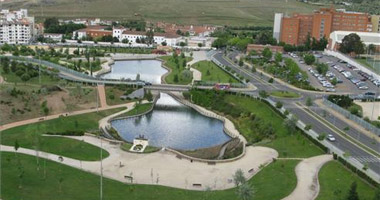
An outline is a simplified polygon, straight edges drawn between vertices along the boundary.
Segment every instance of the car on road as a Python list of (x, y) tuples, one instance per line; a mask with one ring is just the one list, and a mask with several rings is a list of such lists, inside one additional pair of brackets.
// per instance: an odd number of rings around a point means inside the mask
[(326, 92), (335, 92), (337, 91), (333, 88), (328, 88), (327, 87)]
[(336, 141), (336, 139), (332, 134), (328, 134), (327, 137), (328, 140), (332, 142)]

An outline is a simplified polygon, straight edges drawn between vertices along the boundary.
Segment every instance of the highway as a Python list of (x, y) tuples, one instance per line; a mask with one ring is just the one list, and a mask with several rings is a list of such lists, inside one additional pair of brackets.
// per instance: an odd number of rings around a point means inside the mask
[[(276, 81), (272, 84), (268, 83), (268, 77), (262, 76), (258, 73), (253, 73), (249, 70), (240, 67), (224, 57), (222, 53), (217, 53), (212, 56), (224, 65), (232, 68), (239, 74), (250, 80), (250, 82), (258, 88), (258, 91), (263, 90), (269, 92), (277, 90), (283, 90), (296, 92), (301, 94), (303, 97), (296, 100), (281, 99), (285, 108), (295, 115), (306, 124), (312, 124), (312, 129), (319, 133), (333, 134), (337, 140), (331, 144), (345, 152), (349, 152), (352, 157), (364, 164), (368, 164), (368, 167), (380, 175), (380, 158), (364, 150), (360, 147), (335, 132), (327, 125), (316, 119), (315, 117), (300, 106), (295, 103), (298, 102), (303, 103), (307, 97), (311, 97), (313, 99), (319, 99), (325, 94), (316, 92), (302, 92), (289, 87), (283, 84), (277, 83)], [(345, 122), (338, 119), (339, 118), (333, 118), (336, 127), (342, 130), (345, 127), (350, 127), (350, 130), (346, 133), (356, 139), (369, 148), (378, 153), (380, 153), (380, 143), (355, 129)], [(321, 109), (315, 105), (309, 109), (315, 110), (318, 114), (322, 114), (322, 109)], [(231, 60), (235, 59), (238, 53), (234, 52), (228, 56)], [(331, 116), (324, 118), (327, 120), (332, 120)], [(253, 94), (257, 95), (257, 92), (250, 92), (247, 94)], [(270, 97), (272, 100), (277, 101), (277, 98)]]

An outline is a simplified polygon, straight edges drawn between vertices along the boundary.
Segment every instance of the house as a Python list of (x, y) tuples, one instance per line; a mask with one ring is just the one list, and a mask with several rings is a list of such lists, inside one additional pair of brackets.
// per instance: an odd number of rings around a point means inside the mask
[(73, 38), (71, 39), (83, 39), (87, 37), (98, 38), (105, 36), (112, 36), (113, 34), (113, 32), (109, 30), (106, 30), (107, 26), (90, 26), (88, 27), (83, 29), (77, 30), (73, 32)]
[(46, 39), (50, 39), (54, 41), (60, 42), (63, 38), (63, 34), (62, 34), (47, 33), (43, 34), (43, 37)]

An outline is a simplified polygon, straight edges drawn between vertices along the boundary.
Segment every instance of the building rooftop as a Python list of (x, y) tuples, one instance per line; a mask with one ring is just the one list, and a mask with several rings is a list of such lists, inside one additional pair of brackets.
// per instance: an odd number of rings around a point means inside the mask
[(364, 44), (369, 45), (369, 44), (380, 45), (380, 33), (370, 32), (361, 32), (343, 31), (335, 31), (330, 34), (330, 38), (335, 41), (339, 43), (341, 43), (344, 37), (352, 33), (355, 33), (360, 37)]

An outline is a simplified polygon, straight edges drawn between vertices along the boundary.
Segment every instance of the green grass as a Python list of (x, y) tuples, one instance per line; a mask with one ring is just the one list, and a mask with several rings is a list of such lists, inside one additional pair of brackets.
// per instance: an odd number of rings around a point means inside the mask
[[(133, 101), (131, 100), (125, 100), (120, 98), (120, 96), (124, 95), (127, 91), (128, 93), (131, 92), (131, 93), (136, 90), (132, 88), (125, 89), (121, 89), (117, 87), (110, 86), (106, 86), (105, 88), (106, 96), (106, 100), (108, 105), (114, 105), (123, 104)], [(113, 95), (113, 99), (112, 97)]]
[(361, 200), (369, 200), (373, 199), (375, 192), (375, 188), (374, 188), (347, 169), (340, 163), (336, 161), (332, 161), (325, 164), (321, 169), (319, 173), (320, 192), (316, 200), (318, 200), (344, 199), (345, 198), (352, 183), (355, 182), (357, 183), (357, 189), (359, 196)]
[(118, 116), (119, 117), (125, 117), (137, 115), (144, 113), (151, 109), (153, 105), (152, 103), (148, 103), (144, 104), (137, 104), (136, 107), (129, 111)]
[[(184, 68), (182, 66), (183, 61), (185, 58), (187, 63), (193, 59), (189, 57), (183, 58), (180, 57), (182, 56), (178, 56), (179, 63), (180, 67), (179, 68), (177, 67), (175, 62), (171, 59), (173, 57), (171, 56), (162, 56), (161, 59), (165, 61), (164, 65), (169, 68), (171, 69), (171, 71), (165, 78), (165, 82), (169, 84), (177, 84), (186, 85), (191, 83), (192, 82), (192, 78), (185, 78), (181, 76), (181, 74), (184, 70)], [(175, 81), (175, 76), (177, 75), (178, 77), (178, 82)]]
[[(90, 113), (73, 116), (64, 117), (21, 126), (9, 129), (2, 132), (2, 144), (4, 145), (15, 146), (16, 139), (20, 146), (20, 147), (32, 149), (35, 149), (35, 146), (39, 146), (38, 150), (73, 158), (83, 160), (99, 160), (99, 155), (100, 149), (95, 146), (78, 140), (59, 137), (41, 136), (48, 132), (63, 132), (72, 130), (81, 131), (92, 131), (98, 129), (98, 121), (102, 118), (116, 112), (122, 110), (122, 108), (115, 109)], [(104, 151), (105, 158), (109, 155), (108, 152)]]
[(297, 93), (288, 91), (273, 91), (275, 92), (271, 92), (270, 95), (275, 97), (286, 98), (298, 98), (301, 96)]
[(198, 70), (202, 73), (202, 77), (201, 80), (204, 81), (214, 82), (225, 83), (238, 83), (240, 82), (217, 66), (217, 65), (210, 61), (201, 61), (192, 65), (192, 67)]
[[(38, 76), (36, 77), (34, 77), (29, 80), (25, 82), (21, 80), (21, 78), (14, 73), (10, 72), (6, 74), (7, 73), (4, 73), (2, 68), (1, 67), (0, 74), (2, 77), (3, 75), (4, 80), (9, 83), (18, 83), (23, 84), (21, 83), (32, 84), (40, 84), (40, 80)], [(42, 72), (41, 75), (41, 85), (53, 85), (58, 83), (60, 79), (56, 77), (52, 76)]]
[[(15, 199), (23, 199), (34, 200), (47, 199), (64, 200), (69, 199), (73, 200), (92, 199), (98, 199), (100, 183), (99, 176), (53, 162), (47, 160), (45, 165), (45, 159), (40, 159), (40, 170), (37, 171), (36, 159), (32, 156), (18, 154), (17, 156), (21, 164), (19, 164), (15, 154), (2, 152), (2, 177), (1, 181), (2, 185), (2, 199), (6, 200)], [(162, 186), (148, 185), (128, 185), (104, 178), (103, 185), (103, 189), (104, 199), (113, 200), (125, 199), (132, 200), (150, 200), (176, 200), (180, 199), (184, 200), (205, 199), (209, 200), (232, 199), (237, 199), (235, 189), (231, 189), (222, 191), (196, 191), (177, 189)], [(279, 200), (290, 194), (296, 185), (296, 177), (294, 169), (298, 162), (293, 160), (283, 161), (278, 160), (263, 169), (248, 182), (255, 189), (255, 200)], [(22, 188), (19, 190), (20, 180), (19, 176), (20, 172), (19, 167), (22, 166), (24, 173), (22, 180)], [(62, 177), (61, 187), (60, 191), (59, 181)], [(46, 177), (43, 175), (46, 170)]]
[[(246, 97), (240, 97), (233, 95), (226, 96), (226, 100), (231, 103), (238, 107), (243, 108), (247, 111), (254, 113), (264, 121), (271, 122), (272, 126), (276, 131), (276, 138), (266, 143), (260, 144), (266, 146), (276, 149), (279, 153), (279, 157), (309, 157), (319, 155), (324, 152), (309, 140), (297, 132), (290, 135), (283, 124), (283, 118), (278, 114), (268, 105), (260, 101), (256, 100)], [(250, 121), (244, 118), (234, 118), (233, 121), (237, 127), (240, 132), (244, 137), (249, 138), (253, 134), (250, 129), (251, 126)]]
[[(122, 20), (133, 19), (137, 20), (144, 19), (151, 21), (164, 21), (182, 24), (212, 24), (241, 26), (252, 25), (262, 25), (273, 26), (273, 17), (275, 12), (286, 12), (290, 14), (294, 12), (307, 13), (319, 7), (296, 1), (297, 0), (289, 0), (286, 4), (285, 1), (271, 0), (264, 1), (256, 0), (244, 1), (196, 0), (178, 0), (174, 1), (158, 0), (147, 0), (143, 1), (129, 0), (112, 0), (108, 1), (100, 0), (83, 1), (69, 0), (50, 0), (48, 5), (45, 1), (37, 0), (37, 5), (20, 0), (3, 2), (3, 9), (12, 7), (12, 9), (25, 8), (30, 10), (31, 14), (39, 18), (53, 17), (62, 18), (92, 18), (95, 16), (99, 18), (106, 19)], [(40, 4), (42, 4), (43, 11), (42, 13)]]
[(368, 63), (366, 58), (355, 58), (356, 61), (361, 64), (365, 67), (369, 69), (374, 72), (378, 73), (379, 75), (380, 71), (379, 71), (380, 69), (380, 61), (375, 62), (375, 63), (374, 67), (371, 63)]

